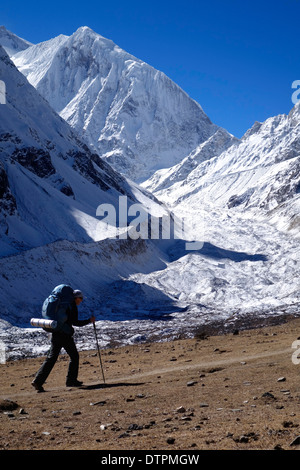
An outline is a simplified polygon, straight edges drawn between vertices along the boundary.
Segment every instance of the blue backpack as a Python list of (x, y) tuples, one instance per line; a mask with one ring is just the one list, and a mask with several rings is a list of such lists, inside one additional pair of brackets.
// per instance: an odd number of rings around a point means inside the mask
[(42, 307), (42, 317), (49, 320), (54, 320), (58, 323), (55, 331), (59, 331), (64, 332), (68, 334), (72, 333), (72, 327), (66, 323), (68, 317), (67, 310), (68, 308), (74, 300), (73, 289), (68, 285), (62, 284), (55, 287), (49, 296), (45, 300)]

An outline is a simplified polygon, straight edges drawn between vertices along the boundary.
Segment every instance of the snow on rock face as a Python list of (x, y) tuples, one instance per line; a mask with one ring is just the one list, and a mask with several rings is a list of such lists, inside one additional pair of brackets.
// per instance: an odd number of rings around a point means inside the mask
[(11, 56), (17, 53), (26, 49), (32, 45), (31, 43), (17, 36), (13, 33), (7, 30), (4, 26), (0, 26), (0, 44), (5, 50), (9, 56)]
[(169, 168), (156, 171), (148, 180), (144, 181), (141, 185), (153, 192), (158, 192), (171, 187), (176, 183), (180, 183), (184, 185), (186, 181), (188, 181), (190, 173), (203, 163), (218, 156), (226, 149), (239, 142), (239, 140), (222, 129), (218, 129), (210, 138), (196, 148), (178, 164)]
[(139, 182), (148, 178), (156, 170), (170, 167), (178, 163), (192, 151), (217, 132), (219, 128), (211, 122), (200, 106), (165, 75), (121, 49), (111, 41), (102, 37), (86, 27), (81, 27), (70, 37), (61, 36), (37, 45), (13, 57), (16, 66), (48, 101), (51, 105), (79, 134), (89, 144), (118, 171)]
[[(250, 212), (258, 217), (266, 217), (280, 227), (289, 230), (293, 230), (296, 236), (299, 225), (299, 209), (300, 161), (300, 107), (298, 103), (288, 115), (280, 115), (268, 119), (263, 123), (256, 123), (244, 136), (240, 141), (236, 141), (226, 149), (214, 157), (207, 159), (198, 159), (196, 152), (192, 153), (179, 164), (165, 171), (158, 171), (147, 181), (142, 184), (151, 191), (161, 200), (173, 207), (188, 207), (188, 211), (197, 211), (199, 207), (213, 209), (234, 210)], [(201, 157), (207, 143), (197, 150)]]
[[(215, 322), (225, 328), (234, 318), (243, 319), (248, 324), (260, 317), (293, 314), (299, 314), (299, 141), (299, 105), (287, 116), (278, 116), (254, 125), (240, 141), (211, 123), (200, 107), (166, 77), (87, 28), (81, 28), (70, 37), (62, 36), (27, 49), (14, 56), (14, 61), (28, 78), (74, 128), (109, 160), (132, 177), (148, 180), (143, 184), (178, 214), (186, 217), (203, 243), (194, 251), (186, 252), (185, 241), (103, 240), (95, 242), (95, 211), (98, 203), (115, 203), (121, 193), (141, 200), (146, 204), (157, 205), (155, 198), (123, 178), (95, 153), (89, 149), (15, 68), (0, 47), (0, 68), (7, 85), (7, 106), (0, 106), (0, 239), (1, 307), (0, 336), (9, 346), (12, 357), (20, 351), (39, 353), (47, 348), (41, 332), (27, 327), (31, 315), (39, 314), (43, 299), (55, 285), (65, 282), (82, 289), (86, 296), (81, 312), (88, 315), (93, 309), (99, 322), (102, 344), (132, 342), (138, 338), (146, 340), (169, 338)], [(82, 348), (93, 347), (93, 331), (87, 327), (78, 332)], [(270, 221), (286, 231), (281, 233)]]
[[(0, 45), (0, 75), (6, 86), (6, 103), (0, 105), (0, 177), (1, 215), (0, 256), (11, 254), (60, 239), (87, 242), (100, 238), (98, 220), (96, 216), (97, 207), (104, 202), (117, 205), (119, 196), (126, 195), (132, 201), (136, 202), (140, 191), (131, 185), (96, 154), (91, 152), (85, 143), (81, 142), (69, 125), (59, 116), (28, 82), (11, 61), (4, 50)], [(143, 198), (147, 199), (144, 191)]]

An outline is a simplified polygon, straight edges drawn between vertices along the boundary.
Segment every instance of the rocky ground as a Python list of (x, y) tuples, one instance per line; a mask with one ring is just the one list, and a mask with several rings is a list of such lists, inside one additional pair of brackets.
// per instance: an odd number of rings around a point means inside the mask
[(84, 381), (84, 386), (78, 389), (65, 387), (65, 378), (69, 358), (65, 354), (61, 355), (46, 384), (44, 393), (34, 392), (31, 382), (43, 358), (34, 358), (12, 361), (0, 365), (0, 448), (11, 450), (52, 450), (56, 449), (77, 450), (165, 450), (169, 451), (230, 450), (298, 450), (300, 439), (300, 366), (297, 357), (297, 350), (300, 346), (294, 343), (300, 335), (300, 319), (292, 319), (280, 325), (234, 332), (224, 335), (206, 336), (203, 332), (194, 338), (161, 343), (142, 344), (102, 350), (102, 355), (105, 377), (104, 385), (96, 351), (84, 351), (80, 353), (80, 379)]

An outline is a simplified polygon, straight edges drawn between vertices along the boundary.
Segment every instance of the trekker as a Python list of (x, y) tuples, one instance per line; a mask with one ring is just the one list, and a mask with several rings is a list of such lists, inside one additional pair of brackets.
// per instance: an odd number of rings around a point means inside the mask
[(79, 355), (73, 337), (74, 331), (73, 326), (81, 327), (94, 322), (96, 317), (92, 316), (88, 319), (84, 320), (78, 320), (78, 307), (83, 299), (83, 293), (79, 290), (73, 290), (73, 298), (65, 310), (66, 316), (63, 331), (59, 330), (52, 331), (51, 346), (47, 356), (44, 362), (37, 373), (32, 383), (33, 387), (39, 392), (44, 392), (43, 385), (49, 375), (57, 360), (61, 349), (64, 348), (70, 358), (66, 381), (66, 386), (71, 387), (77, 387), (82, 385), (82, 382), (77, 380), (79, 365)]

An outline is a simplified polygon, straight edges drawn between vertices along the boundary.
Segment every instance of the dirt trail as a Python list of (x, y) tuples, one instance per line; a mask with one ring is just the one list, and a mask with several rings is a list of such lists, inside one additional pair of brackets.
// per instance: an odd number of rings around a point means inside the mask
[[(135, 379), (142, 379), (147, 377), (156, 376), (160, 374), (169, 374), (182, 371), (205, 368), (212, 368), (220, 366), (225, 366), (239, 364), (241, 359), (240, 357), (227, 358), (227, 359), (203, 362), (201, 361), (195, 364), (188, 364), (163, 368), (158, 368), (140, 373), (136, 373), (134, 376)], [(106, 380), (104, 384), (103, 381), (91, 382), (88, 386), (83, 385), (80, 389), (85, 390), (92, 389), (109, 388), (111, 384), (120, 384), (120, 382), (132, 382), (132, 375), (133, 374), (115, 378), (113, 377), (109, 379), (109, 384)], [(247, 355), (243, 357), (243, 361), (247, 361), (247, 362), (259, 359), (267, 358), (275, 356), (287, 355), (290, 357), (293, 351), (291, 348), (279, 349), (281, 350), (263, 352), (253, 355)], [(32, 390), (22, 393), (12, 394), (11, 396), (7, 396), (8, 399), (15, 400), (22, 397), (32, 396), (33, 391)], [(55, 392), (59, 391), (63, 393), (66, 391), (66, 387), (53, 387), (47, 388), (47, 392)]]
[[(12, 361), (0, 366), (0, 402), (2, 409), (0, 416), (0, 449), (57, 449), (156, 450), (245, 449), (293, 449), (298, 448), (291, 444), (300, 432), (300, 420), (299, 367), (292, 362), (292, 343), (299, 337), (300, 321), (296, 319), (279, 326), (243, 331), (236, 335), (212, 336), (202, 340), (192, 339), (162, 343), (142, 344), (101, 351), (106, 383), (103, 383), (96, 351), (84, 351), (80, 353), (80, 379), (84, 381), (84, 387), (77, 389), (65, 387), (65, 377), (69, 358), (62, 353), (45, 386), (46, 393), (37, 393), (32, 389), (31, 382), (43, 358), (38, 358)], [(15, 409), (4, 409), (8, 399), (17, 404)]]

